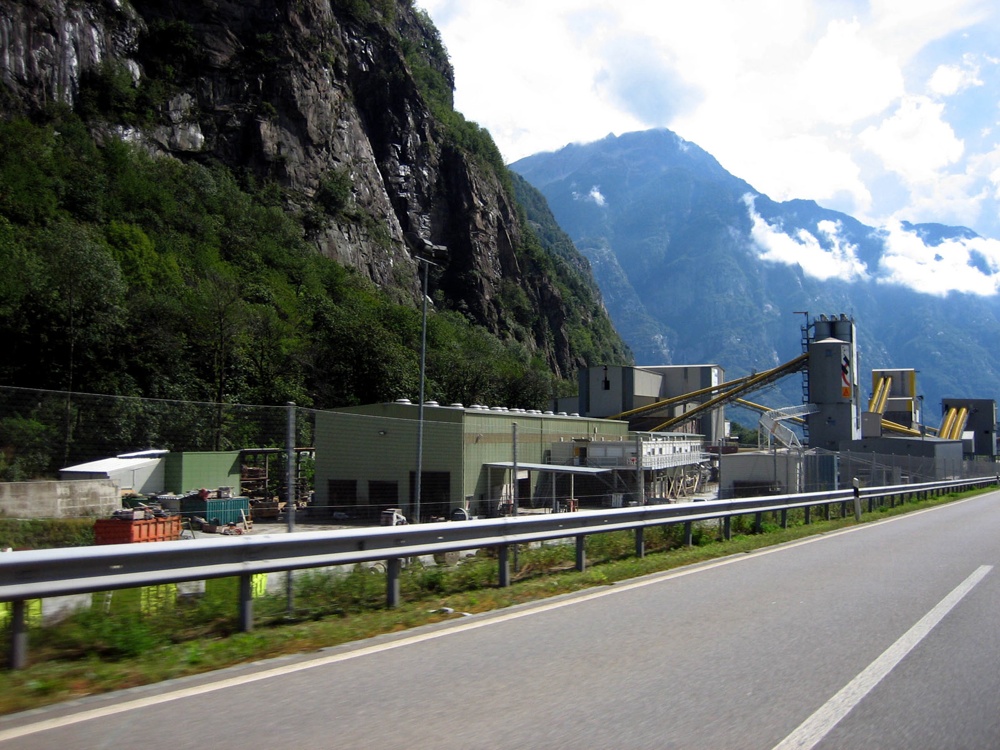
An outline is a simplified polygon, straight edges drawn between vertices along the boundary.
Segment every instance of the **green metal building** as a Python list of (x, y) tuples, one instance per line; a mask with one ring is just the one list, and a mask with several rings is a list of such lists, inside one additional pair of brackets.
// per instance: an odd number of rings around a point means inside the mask
[[(422, 422), (420, 405), (404, 400), (316, 413), (315, 504), (318, 509), (372, 519), (387, 507), (401, 508), (410, 519), (416, 515), (415, 503), (418, 444), (421, 444), (420, 518), (447, 517), (459, 507), (474, 515), (493, 515), (501, 502), (509, 502), (515, 490), (522, 506), (536, 502), (544, 504), (555, 491), (558, 478), (551, 464), (553, 445), (598, 439), (622, 440), (628, 437), (628, 423), (561, 413), (479, 406), (424, 404)], [(601, 470), (570, 466), (559, 466), (559, 473), (589, 474)], [(519, 467), (516, 491), (511, 477), (514, 463)]]
[(241, 450), (229, 451), (177, 452), (167, 453), (164, 457), (164, 491), (180, 495), (203, 488), (213, 489), (225, 486), (233, 488), (234, 494), (239, 494), (241, 478)]

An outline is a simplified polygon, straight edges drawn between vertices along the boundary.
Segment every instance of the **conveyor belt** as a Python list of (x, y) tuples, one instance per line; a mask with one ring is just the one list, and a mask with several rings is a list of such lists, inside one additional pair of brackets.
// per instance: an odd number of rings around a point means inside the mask
[[(736, 401), (743, 395), (768, 385), (785, 376), (800, 371), (808, 364), (808, 354), (803, 354), (777, 367), (737, 381), (732, 381), (737, 384), (726, 391), (682, 414), (672, 418), (654, 427), (650, 431), (665, 431), (675, 426), (695, 419), (705, 412), (710, 411), (722, 405)], [(686, 396), (670, 399), (671, 403), (690, 400), (692, 393)], [(665, 402), (657, 402), (662, 406)]]

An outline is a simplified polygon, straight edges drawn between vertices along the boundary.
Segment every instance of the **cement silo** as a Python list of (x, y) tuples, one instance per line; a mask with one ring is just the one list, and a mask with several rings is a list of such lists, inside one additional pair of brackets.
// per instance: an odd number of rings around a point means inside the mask
[(809, 402), (818, 407), (818, 411), (808, 416), (809, 447), (837, 451), (843, 442), (860, 439), (861, 425), (856, 344), (854, 321), (845, 315), (830, 317), (822, 316), (813, 323), (814, 335), (808, 346), (808, 384)]

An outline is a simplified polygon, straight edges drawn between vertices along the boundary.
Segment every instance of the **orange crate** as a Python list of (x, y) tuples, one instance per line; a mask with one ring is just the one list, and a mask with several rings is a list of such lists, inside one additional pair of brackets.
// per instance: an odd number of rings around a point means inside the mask
[(141, 542), (153, 542), (175, 540), (181, 536), (181, 518), (178, 516), (163, 518), (157, 518), (142, 520), (99, 519), (95, 521), (95, 544), (117, 544)]

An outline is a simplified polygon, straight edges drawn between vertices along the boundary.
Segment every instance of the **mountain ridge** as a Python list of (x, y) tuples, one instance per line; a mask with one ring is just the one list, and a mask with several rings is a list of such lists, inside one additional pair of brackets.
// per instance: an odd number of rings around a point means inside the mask
[[(856, 318), (863, 369), (914, 368), (920, 371), (918, 385), (934, 420), (935, 404), (945, 397), (994, 398), (1000, 391), (1000, 372), (992, 355), (1000, 341), (997, 324), (1000, 303), (995, 295), (972, 293), (993, 284), (994, 270), (975, 244), (984, 240), (969, 228), (905, 222), (894, 228), (874, 227), (805, 199), (775, 202), (726, 170), (710, 155), (667, 129), (620, 135), (520, 159), (510, 166), (544, 194), (560, 224), (590, 261), (615, 324), (641, 364), (720, 363), (733, 377), (772, 367), (801, 353), (801, 314), (849, 314)], [(913, 276), (922, 267), (964, 259), (978, 286), (966, 293), (934, 287), (935, 275)], [(801, 388), (785, 381), (773, 389), (775, 407), (801, 402)], [(918, 291), (901, 282), (915, 279), (930, 291)]]

